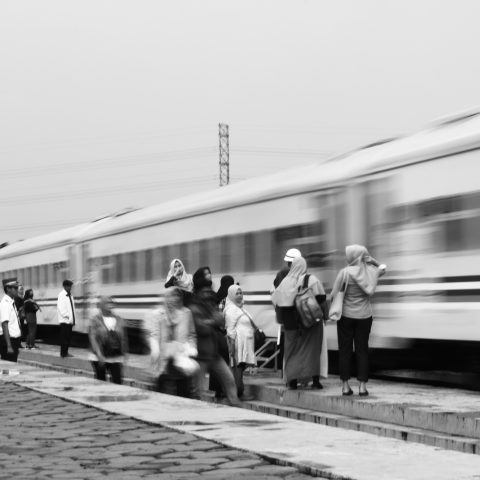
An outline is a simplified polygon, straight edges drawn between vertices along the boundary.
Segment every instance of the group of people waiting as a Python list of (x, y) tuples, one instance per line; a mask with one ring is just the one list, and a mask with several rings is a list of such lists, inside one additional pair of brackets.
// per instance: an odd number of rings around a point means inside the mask
[(19, 349), (24, 348), (21, 341), (26, 341), (26, 347), (29, 349), (37, 349), (35, 342), (36, 338), (37, 322), (36, 316), (37, 312), (40, 308), (34, 300), (34, 293), (32, 289), (24, 290), (23, 286), (15, 278), (2, 279), (2, 282), (5, 294), (0, 302), (0, 317), (1, 321), (0, 338), (0, 359), (17, 362)]
[[(339, 351), (339, 368), (343, 395), (352, 395), (353, 391), (350, 386), (352, 356), (355, 352), (360, 397), (369, 395), (366, 385), (368, 378), (368, 342), (373, 320), (372, 313), (371, 298), (375, 291), (379, 278), (386, 272), (386, 266), (382, 265), (370, 256), (366, 248), (360, 245), (351, 245), (346, 247), (346, 259), (348, 265), (339, 272), (334, 283), (329, 302), (321, 282), (313, 275), (308, 275), (306, 262), (298, 249), (290, 249), (285, 257), (286, 267), (278, 273), (274, 281), (272, 300), (275, 306), (277, 319), (283, 330), (284, 356), (284, 379), (289, 389), (298, 389), (298, 382), (305, 383), (312, 379), (312, 388), (319, 389), (324, 388), (320, 382), (322, 346), (325, 349), (324, 336), (324, 326), (330, 320), (336, 319)], [(304, 325), (296, 301), (300, 291), (308, 290), (317, 303), (319, 308), (318, 321), (308, 326)], [(338, 295), (340, 300), (334, 307), (340, 309), (333, 314), (328, 304), (334, 302)]]
[[(258, 329), (244, 305), (243, 291), (231, 275), (222, 276), (218, 292), (213, 290), (212, 273), (209, 267), (202, 267), (192, 275), (188, 274), (181, 260), (175, 259), (171, 262), (165, 285), (164, 302), (148, 313), (145, 323), (153, 373), (158, 391), (191, 398), (200, 398), (205, 386), (206, 373), (210, 378), (209, 389), (214, 391), (217, 398), (225, 397), (230, 405), (238, 405), (244, 393), (243, 375), (247, 368), (256, 366), (255, 349), (255, 333)], [(277, 320), (281, 327), (280, 343), (283, 350), (283, 373), (285, 382), (289, 389), (295, 389), (312, 381), (311, 388), (322, 389), (321, 376), (326, 376), (327, 353), (324, 326), (333, 317), (337, 321), (339, 367), (343, 395), (354, 394), (349, 384), (352, 358), (355, 352), (360, 396), (368, 396), (368, 342), (373, 320), (371, 301), (379, 279), (387, 269), (372, 257), (363, 245), (351, 245), (346, 247), (347, 266), (338, 273), (329, 299), (320, 280), (308, 271), (306, 262), (298, 249), (290, 249), (285, 256), (286, 266), (276, 275), (272, 297)], [(104, 381), (108, 370), (114, 383), (122, 383), (122, 369), (128, 350), (127, 334), (123, 320), (114, 314), (114, 304), (110, 297), (101, 297), (89, 324), (90, 358), (96, 378)], [(0, 302), (0, 355), (2, 359), (16, 361), (21, 347), (22, 327), (21, 317), (25, 318), (28, 329), (27, 348), (35, 348), (36, 312), (40, 309), (30, 288), (23, 294), (16, 279), (3, 279), (5, 295)], [(60, 355), (67, 358), (72, 329), (75, 324), (75, 306), (71, 291), (73, 282), (65, 280), (58, 298), (57, 309), (60, 326)], [(298, 298), (301, 293), (316, 317), (310, 324), (304, 320), (305, 313), (299, 310)], [(334, 304), (337, 311), (333, 314), (329, 304)]]
[(180, 259), (174, 259), (171, 263), (165, 285), (165, 303), (147, 315), (146, 323), (153, 366), (156, 372), (158, 391), (194, 398), (200, 398), (207, 374), (210, 378), (209, 388), (214, 391), (217, 398), (225, 397), (230, 405), (237, 405), (244, 394), (243, 375), (246, 368), (256, 366), (254, 336), (256, 327), (251, 316), (245, 308), (242, 289), (230, 275), (222, 277), (218, 292), (213, 291), (212, 273), (209, 267), (201, 267), (192, 275), (187, 273), (185, 267)]

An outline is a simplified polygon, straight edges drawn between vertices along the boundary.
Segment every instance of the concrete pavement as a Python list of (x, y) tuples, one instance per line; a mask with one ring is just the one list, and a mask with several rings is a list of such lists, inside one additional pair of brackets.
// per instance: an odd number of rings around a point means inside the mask
[[(390, 480), (452, 480), (477, 480), (480, 470), (480, 456), (450, 451), (376, 436), (364, 433), (318, 425), (237, 408), (164, 395), (131, 387), (116, 385), (79, 376), (75, 376), (1, 361), (0, 370), (7, 373), (0, 376), (4, 383), (12, 383), (44, 393), (120, 415), (147, 422), (153, 426), (173, 428), (211, 442), (269, 459), (277, 464), (273, 467), (259, 464), (235, 463), (234, 468), (264, 468), (264, 474), (277, 476), (278, 465), (285, 465), (327, 478), (365, 480), (381, 479)], [(195, 472), (199, 475), (216, 475), (238, 479), (242, 473), (247, 478), (256, 478), (256, 472), (239, 472), (223, 476), (216, 466), (214, 470)], [(97, 434), (84, 434), (91, 441), (89, 448), (97, 448), (95, 441)], [(146, 444), (151, 443), (148, 435), (141, 435)], [(12, 369), (18, 371), (19, 375), (9, 375)], [(162, 453), (157, 459), (165, 461)], [(139, 457), (144, 456), (142, 446)], [(90, 428), (96, 429), (94, 421)]]

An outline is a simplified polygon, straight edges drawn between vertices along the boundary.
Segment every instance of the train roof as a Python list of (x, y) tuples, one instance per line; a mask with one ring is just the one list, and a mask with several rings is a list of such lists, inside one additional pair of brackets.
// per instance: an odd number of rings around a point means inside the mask
[(477, 109), (436, 120), (422, 130), (414, 134), (369, 145), (328, 160), (280, 171), (276, 173), (240, 182), (220, 188), (187, 196), (127, 213), (123, 215), (107, 217), (101, 221), (80, 225), (13, 244), (0, 250), (0, 258), (62, 242), (82, 241), (143, 227), (247, 204), (270, 200), (295, 194), (340, 186), (351, 180), (365, 176), (469, 150), (480, 148), (480, 109)]

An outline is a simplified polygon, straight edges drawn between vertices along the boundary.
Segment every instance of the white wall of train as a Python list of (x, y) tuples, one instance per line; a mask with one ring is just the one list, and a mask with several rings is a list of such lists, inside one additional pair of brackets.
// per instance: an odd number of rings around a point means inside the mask
[[(310, 263), (319, 265), (312, 269), (329, 289), (339, 268), (344, 265), (343, 248), (348, 243), (365, 243), (377, 258), (388, 264), (389, 270), (377, 289), (372, 346), (405, 347), (411, 338), (480, 341), (480, 275), (477, 271), (480, 254), (480, 120), (477, 116), (436, 124), (414, 135), (361, 150), (327, 162), (269, 176), (182, 199), (16, 243), (0, 250), (0, 276), (17, 275), (27, 288), (33, 288), (42, 307), (39, 323), (56, 324), (55, 300), (61, 287), (61, 277), (73, 278), (81, 317), (77, 330), (86, 332), (89, 307), (98, 295), (111, 295), (117, 300), (119, 314), (126, 318), (130, 327), (139, 328), (146, 311), (160, 301), (170, 260), (175, 257), (183, 258), (190, 272), (203, 265), (211, 266), (217, 287), (222, 274), (232, 274), (246, 292), (247, 305), (259, 325), (272, 337), (278, 335), (269, 293), (275, 273), (281, 267), (283, 250), (295, 246), (308, 253)], [(335, 325), (327, 327), (330, 348), (336, 348)]]

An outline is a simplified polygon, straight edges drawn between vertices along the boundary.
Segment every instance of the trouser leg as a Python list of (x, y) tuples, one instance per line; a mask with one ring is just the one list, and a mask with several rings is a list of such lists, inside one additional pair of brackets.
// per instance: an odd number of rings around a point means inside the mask
[(205, 377), (209, 366), (209, 362), (204, 360), (197, 360), (198, 366), (199, 364), (199, 369), (194, 376), (192, 380), (192, 398), (201, 399), (201, 393), (204, 388)]
[(106, 366), (111, 376), (112, 382), (116, 384), (122, 384), (122, 378), (123, 380), (122, 371), (122, 363), (118, 362), (113, 362), (115, 363), (107, 363)]
[(238, 398), (237, 393), (237, 389), (234, 377), (232, 372), (225, 361), (219, 355), (215, 359), (210, 362), (209, 367), (209, 372), (216, 374), (216, 375), (219, 380), (223, 390), (228, 400), (231, 405), (237, 405), (241, 404)]
[(337, 324), (338, 345), (339, 351), (339, 371), (341, 380), (346, 381), (350, 379), (350, 372), (353, 353), (354, 322), (355, 321), (346, 317), (342, 317)]
[(106, 380), (106, 371), (105, 364), (101, 365), (100, 364), (100, 363), (96, 361), (91, 361), (92, 365), (96, 379), (104, 381)]
[(68, 355), (68, 348), (69, 348), (72, 331), (73, 326), (71, 324), (61, 323), (60, 326), (60, 353), (62, 357), (64, 357)]
[(367, 319), (359, 319), (355, 321), (354, 341), (355, 345), (355, 353), (357, 368), (357, 377), (360, 382), (368, 382), (368, 357), (369, 353), (368, 342), (372, 324), (372, 318)]

